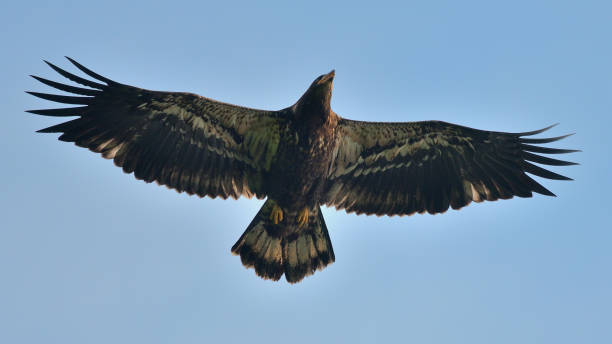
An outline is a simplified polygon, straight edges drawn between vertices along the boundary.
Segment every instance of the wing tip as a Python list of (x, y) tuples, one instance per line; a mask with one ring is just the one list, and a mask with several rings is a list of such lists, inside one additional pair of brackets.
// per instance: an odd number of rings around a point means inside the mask
[(44, 128), (42, 129), (37, 130), (34, 132), (39, 133), (55, 133), (55, 131), (48, 130), (51, 128)]
[(564, 135), (555, 137), (547, 138), (537, 138), (533, 139), (529, 138), (520, 138), (517, 140), (521, 143), (526, 143), (541, 144), (553, 142), (561, 140), (574, 135), (577, 133), (573, 132), (575, 133), (571, 133)]
[(548, 126), (544, 128), (532, 131), (516, 133), (513, 135), (520, 136), (530, 136), (538, 134), (546, 131), (550, 129), (559, 125), (561, 123), (555, 123), (553, 124)]
[[(46, 64), (58, 73), (66, 78), (82, 85), (90, 87), (95, 89), (102, 90), (106, 89), (109, 85), (104, 85), (78, 76), (71, 73), (55, 65), (48, 61), (43, 59)], [(85, 67), (81, 68), (77, 65), (77, 67), (83, 71), (87, 70)], [(99, 79), (87, 72), (86, 73), (95, 78)], [(90, 72), (94, 74), (96, 73)]]
[(54, 69), (58, 68), (60, 68), (56, 66), (52, 63), (47, 60), (44, 60), (43, 58), (43, 62), (47, 64), (50, 67)]
[(99, 74), (95, 72), (84, 66), (75, 60), (67, 56), (63, 56), (70, 62), (80, 70), (91, 77), (100, 81), (107, 83), (108, 85), (117, 84), (119, 84), (118, 83)]
[(43, 78), (36, 75), (34, 75), (30, 74), (29, 76), (34, 79), (44, 84), (46, 84), (46, 79)]

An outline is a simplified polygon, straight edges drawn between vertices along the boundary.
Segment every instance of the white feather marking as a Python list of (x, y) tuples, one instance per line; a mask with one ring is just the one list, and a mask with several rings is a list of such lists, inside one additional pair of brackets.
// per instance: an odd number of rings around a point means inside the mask
[(201, 118), (197, 116), (193, 116), (191, 122), (192, 127), (195, 129), (201, 129), (205, 127), (205, 121)]
[(99, 145), (96, 149), (98, 151), (102, 151), (106, 146), (112, 142), (113, 142), (114, 138), (112, 138), (110, 139), (106, 141), (105, 141)]
[(122, 144), (119, 144), (114, 148), (103, 154), (103, 157), (109, 159), (113, 159), (121, 148), (123, 147), (125, 143), (120, 143)]
[(470, 183), (472, 197), (473, 201), (477, 202), (481, 202), (482, 200), (479, 193), (476, 189), (473, 184)]

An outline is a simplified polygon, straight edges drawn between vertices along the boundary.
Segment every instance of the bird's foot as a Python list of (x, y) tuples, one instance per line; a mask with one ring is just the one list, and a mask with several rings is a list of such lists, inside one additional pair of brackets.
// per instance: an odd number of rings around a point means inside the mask
[(275, 225), (282, 221), (283, 219), (283, 212), (282, 210), (278, 205), (274, 204), (273, 208), (270, 214), (269, 219), (271, 219), (274, 223)]
[(306, 207), (305, 207), (298, 213), (297, 220), (298, 226), (301, 227), (307, 224), (308, 223), (309, 213), (309, 209)]

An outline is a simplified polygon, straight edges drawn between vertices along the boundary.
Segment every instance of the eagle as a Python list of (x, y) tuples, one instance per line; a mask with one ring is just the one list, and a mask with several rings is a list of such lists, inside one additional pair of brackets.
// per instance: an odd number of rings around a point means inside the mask
[(540, 155), (578, 152), (574, 150), (544, 147), (539, 145), (560, 140), (570, 135), (548, 138), (529, 138), (554, 126), (529, 132), (513, 133), (480, 130), (440, 121), (398, 122), (394, 123), (355, 121), (341, 117), (331, 109), (330, 102), (335, 74), (334, 70), (316, 78), (295, 105), (276, 111), (259, 110), (225, 103), (190, 93), (153, 91), (123, 84), (101, 76), (72, 59), (67, 59), (89, 78), (76, 75), (45, 61), (57, 73), (81, 86), (68, 85), (32, 75), (39, 82), (70, 94), (27, 93), (40, 98), (69, 105), (69, 107), (26, 111), (38, 115), (75, 118), (38, 131), (44, 133), (61, 133), (59, 140), (73, 143), (100, 154), (140, 180), (157, 183), (190, 195), (226, 198), (255, 197), (266, 201), (231, 250), (247, 268), (253, 268), (257, 276), (276, 281), (284, 275), (288, 283), (297, 283), (336, 260), (321, 208), (322, 204), (351, 213), (382, 216), (443, 213), (450, 208), (459, 209), (471, 203), (532, 196), (533, 192), (549, 196), (555, 195), (527, 174), (557, 180), (572, 180), (534, 164), (560, 166), (576, 164)]

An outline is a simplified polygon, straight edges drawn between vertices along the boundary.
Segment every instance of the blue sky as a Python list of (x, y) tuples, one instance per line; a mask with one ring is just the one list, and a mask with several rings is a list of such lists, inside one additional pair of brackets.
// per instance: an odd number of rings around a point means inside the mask
[[(612, 343), (612, 301), (610, 204), (611, 172), (612, 44), (612, 9), (608, 2), (518, 1), (494, 4), (488, 1), (375, 3), (338, 2), (276, 3), (137, 2), (26, 1), (0, 4), (2, 124), (0, 128), (1, 179), (0, 210), (0, 343), (100, 343), (323, 342), (508, 343)], [(575, 182), (541, 181), (558, 196), (478, 204), (442, 215), (383, 218), (350, 215), (333, 209), (323, 209), (337, 258), (334, 264), (297, 285), (260, 280), (229, 251), (263, 202), (254, 200), (223, 201), (191, 197), (134, 179), (90, 152), (34, 132), (59, 120), (25, 114), (23, 110), (48, 107), (49, 103), (24, 94), (24, 90), (49, 91), (27, 75), (32, 74), (63, 81), (40, 60), (44, 59), (74, 70), (62, 56), (69, 55), (95, 71), (120, 82), (151, 89), (193, 92), (227, 102), (271, 110), (292, 105), (316, 76), (336, 68), (332, 106), (339, 115), (359, 120), (400, 121), (438, 119), (482, 129), (524, 132), (560, 122), (549, 134), (578, 133), (551, 146), (584, 150), (566, 158), (582, 164), (553, 170), (574, 178)]]

